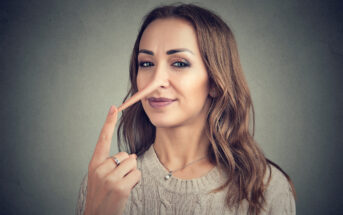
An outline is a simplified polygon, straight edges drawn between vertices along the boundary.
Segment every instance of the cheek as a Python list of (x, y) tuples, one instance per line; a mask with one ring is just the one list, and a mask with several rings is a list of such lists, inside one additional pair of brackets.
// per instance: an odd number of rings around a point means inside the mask
[(185, 96), (190, 97), (194, 97), (194, 99), (199, 99), (203, 97), (207, 97), (209, 88), (208, 85), (208, 80), (207, 76), (195, 76), (184, 79), (181, 81), (180, 81), (178, 85), (180, 90), (184, 92)]
[(143, 76), (141, 72), (139, 72), (137, 73), (136, 82), (138, 90), (139, 91), (144, 88), (145, 84), (146, 85), (145, 81), (146, 82), (144, 75)]
[(138, 90), (139, 92), (142, 88), (143, 89), (149, 84), (150, 84), (154, 76), (154, 73), (151, 71), (138, 71), (136, 79), (136, 82)]

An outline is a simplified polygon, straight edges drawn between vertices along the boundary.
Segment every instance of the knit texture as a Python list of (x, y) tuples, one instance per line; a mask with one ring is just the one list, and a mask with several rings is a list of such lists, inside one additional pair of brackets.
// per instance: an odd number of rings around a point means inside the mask
[[(151, 145), (150, 148), (141, 156), (137, 158), (137, 168), (141, 170), (142, 175), (141, 180), (132, 190), (129, 197), (124, 210), (124, 215), (135, 214), (157, 215), (158, 214), (186, 215), (190, 214), (199, 215), (206, 215), (211, 214), (222, 215), (247, 214), (248, 208), (248, 203), (244, 200), (238, 208), (228, 208), (225, 203), (225, 199), (228, 189), (215, 193), (208, 194), (208, 192), (222, 185), (227, 180), (227, 175), (216, 166), (205, 175), (199, 178), (191, 179), (180, 179), (173, 176), (167, 180), (164, 179), (168, 172), (158, 159), (156, 153)], [(265, 209), (260, 215), (295, 215), (295, 201), (291, 191), (291, 188), (286, 178), (279, 170), (272, 166), (272, 177), (265, 194), (266, 203)], [(76, 209), (76, 214), (79, 215), (83, 214), (86, 202), (87, 186), (87, 182), (88, 174), (86, 174), (81, 183)]]

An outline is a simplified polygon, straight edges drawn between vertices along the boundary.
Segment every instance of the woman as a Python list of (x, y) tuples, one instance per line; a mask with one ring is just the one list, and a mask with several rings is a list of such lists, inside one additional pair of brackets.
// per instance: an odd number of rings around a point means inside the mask
[[(277, 165), (266, 159), (249, 130), (249, 113), (252, 109), (252, 120), (254, 128), (254, 112), (250, 94), (240, 64), (235, 39), (229, 27), (214, 13), (192, 4), (178, 4), (155, 8), (145, 18), (139, 33), (132, 53), (130, 69), (131, 88), (125, 99), (126, 103), (117, 109), (113, 105), (102, 130), (86, 175), (81, 185), (77, 213), (96, 214), (295, 214), (294, 188), (288, 176)], [(118, 130), (119, 150), (124, 145), (129, 153), (121, 152), (109, 158), (109, 150), (118, 111), (125, 109), (122, 114)]]

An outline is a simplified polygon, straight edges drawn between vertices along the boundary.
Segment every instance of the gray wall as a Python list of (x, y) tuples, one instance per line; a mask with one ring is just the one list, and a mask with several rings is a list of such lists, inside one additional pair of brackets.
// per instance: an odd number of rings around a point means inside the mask
[[(111, 104), (120, 105), (128, 86), (128, 70), (129, 58), (141, 19), (158, 1), (60, 1), (1, 1), (0, 20), (0, 59), (1, 83), (0, 100), (1, 104), (0, 213), (7, 214), (73, 214), (80, 182), (85, 173), (105, 117)], [(342, 82), (343, 45), (342, 6), (336, 1), (270, 1), (201, 1), (201, 5), (217, 12), (231, 27), (237, 39), (242, 65), (251, 90), (256, 112), (256, 138), (267, 156), (281, 166), (293, 179), (297, 192), (297, 214), (341, 214), (342, 192), (342, 137), (340, 133), (342, 126)], [(118, 151), (114, 140), (112, 152)]]

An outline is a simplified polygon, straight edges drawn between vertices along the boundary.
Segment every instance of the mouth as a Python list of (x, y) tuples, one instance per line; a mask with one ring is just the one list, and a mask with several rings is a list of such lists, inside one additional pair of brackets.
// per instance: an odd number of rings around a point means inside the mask
[(148, 101), (151, 107), (154, 108), (160, 108), (165, 107), (171, 104), (176, 101), (176, 99), (172, 99), (161, 97), (159, 98), (151, 97), (147, 99), (149, 100)]

